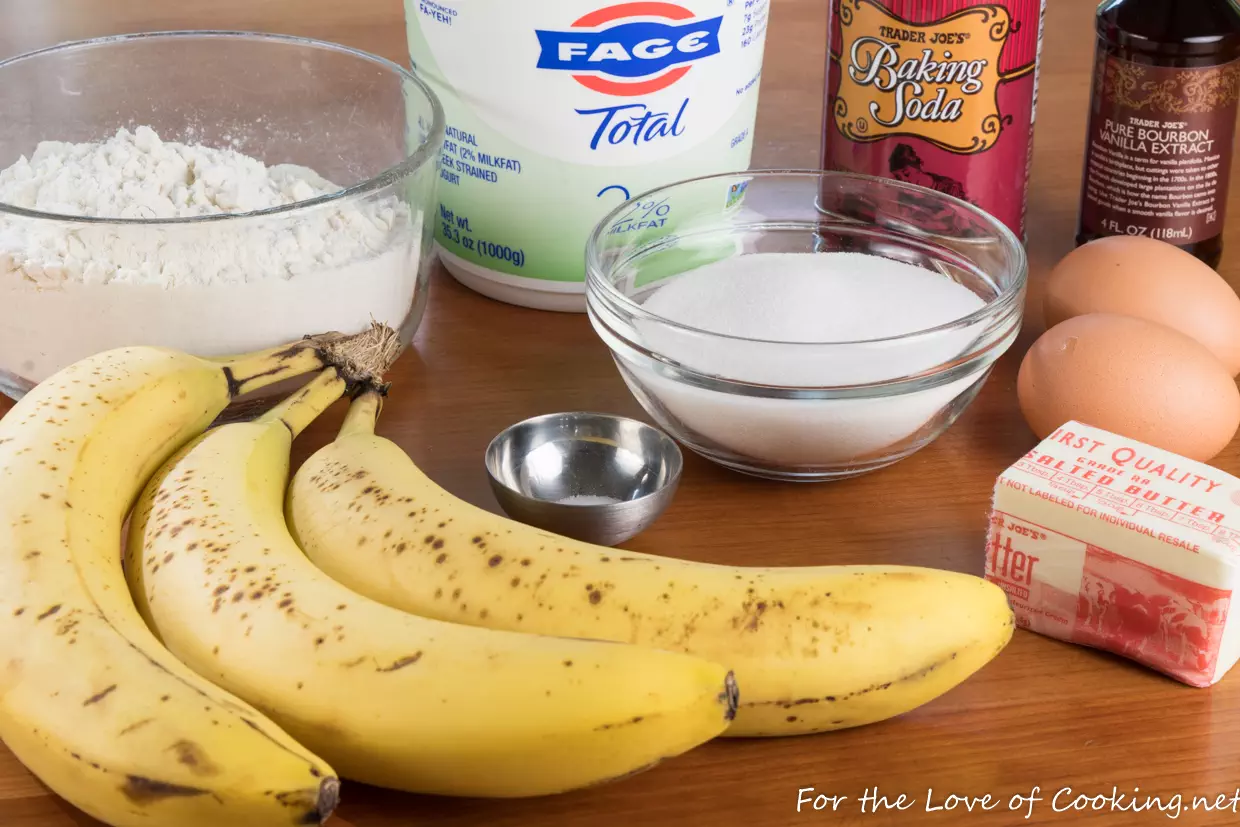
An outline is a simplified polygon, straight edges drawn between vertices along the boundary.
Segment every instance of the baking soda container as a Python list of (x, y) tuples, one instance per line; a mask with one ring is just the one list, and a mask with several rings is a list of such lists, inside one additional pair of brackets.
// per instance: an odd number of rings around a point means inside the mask
[(899, 179), (965, 200), (995, 216), (1023, 239), (1037, 95), (1037, 74), (1045, 0), (831, 0), (823, 158), (823, 168)]
[[(770, 0), (688, 0), (607, 4), (606, 0), (405, 0), (411, 57), (415, 72), (433, 88), (445, 108), (448, 126), (442, 166), (436, 238), (444, 265), (460, 282), (492, 298), (539, 309), (584, 311), (584, 243), (599, 220), (634, 195), (686, 178), (749, 168)], [(673, 205), (653, 201), (635, 205), (629, 224), (615, 226), (615, 232), (636, 232), (674, 222)]]

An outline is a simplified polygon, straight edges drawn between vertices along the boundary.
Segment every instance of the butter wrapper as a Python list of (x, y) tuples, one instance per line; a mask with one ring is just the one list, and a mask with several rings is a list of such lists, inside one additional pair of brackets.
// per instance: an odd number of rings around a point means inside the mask
[(1195, 687), (1211, 686), (1223, 677), (1240, 657), (1240, 623), (1231, 611), (1240, 576), (1240, 480), (1217, 469), (1075, 421), (1064, 426), (1001, 475), (996, 484), (988, 534), (985, 577), (1006, 590), (1019, 626), (1040, 634), (1119, 654)]

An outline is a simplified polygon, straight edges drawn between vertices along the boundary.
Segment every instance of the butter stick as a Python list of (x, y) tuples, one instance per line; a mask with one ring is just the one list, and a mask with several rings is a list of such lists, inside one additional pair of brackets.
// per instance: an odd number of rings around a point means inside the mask
[(1240, 657), (1240, 622), (1233, 618), (1233, 596), (1240, 584), (1240, 480), (1217, 469), (1075, 421), (1062, 427), (998, 477), (988, 533), (985, 576), (1006, 590), (1020, 626), (1043, 635), (1119, 654), (1192, 686), (1207, 687), (1221, 679)]

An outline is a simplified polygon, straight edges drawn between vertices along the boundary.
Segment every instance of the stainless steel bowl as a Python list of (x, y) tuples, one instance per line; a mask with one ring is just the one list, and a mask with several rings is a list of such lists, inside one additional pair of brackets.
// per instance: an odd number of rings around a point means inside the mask
[(665, 511), (674, 496), (683, 468), (683, 457), (675, 442), (665, 433), (636, 420), (602, 414), (579, 412), (547, 415), (520, 422), (496, 436), (486, 451), (486, 465), (492, 488), (502, 509), (515, 520), (568, 537), (611, 547), (644, 531)]

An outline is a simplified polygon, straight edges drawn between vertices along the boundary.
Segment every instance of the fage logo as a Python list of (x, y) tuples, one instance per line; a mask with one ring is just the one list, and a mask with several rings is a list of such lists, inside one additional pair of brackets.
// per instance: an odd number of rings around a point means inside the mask
[(655, 93), (671, 87), (691, 71), (693, 62), (721, 53), (719, 32), (723, 17), (698, 20), (692, 11), (676, 4), (664, 2), (631, 2), (600, 9), (577, 19), (567, 31), (536, 30), (541, 49), (537, 68), (571, 72), (578, 83), (596, 92), (613, 96), (631, 97)]

